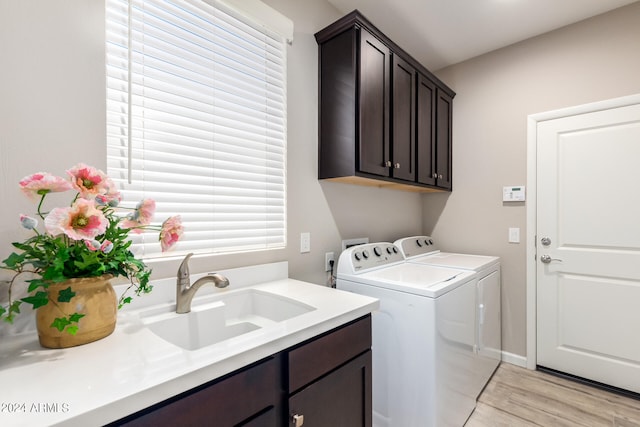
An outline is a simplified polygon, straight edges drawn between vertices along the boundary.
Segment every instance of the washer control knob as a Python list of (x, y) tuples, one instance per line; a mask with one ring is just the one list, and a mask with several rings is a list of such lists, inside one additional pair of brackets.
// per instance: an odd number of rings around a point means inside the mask
[(375, 255), (379, 257), (382, 253), (381, 249), (377, 246), (373, 249)]
[(354, 252), (354, 258), (358, 261), (362, 260), (361, 259), (361, 256), (359, 252)]
[(369, 257), (369, 252), (367, 250), (363, 250), (362, 255), (364, 259), (368, 259)]
[(418, 247), (422, 247), (422, 243), (419, 238), (418, 240), (417, 238), (416, 242), (418, 246)]
[(431, 244), (429, 240), (427, 239), (425, 239), (424, 242), (426, 246), (429, 246)]
[(387, 246), (386, 251), (388, 254), (392, 254), (393, 252), (392, 247), (388, 247)]
[(397, 247), (393, 246), (392, 249), (393, 253), (396, 254), (398, 253), (398, 251)]

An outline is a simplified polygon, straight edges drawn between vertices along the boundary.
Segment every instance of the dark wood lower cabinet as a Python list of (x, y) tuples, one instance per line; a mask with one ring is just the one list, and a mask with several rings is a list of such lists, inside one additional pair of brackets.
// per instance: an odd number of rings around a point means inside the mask
[(219, 380), (201, 386), (131, 416), (112, 425), (132, 427), (137, 426), (163, 426), (200, 427), (205, 425), (226, 426), (275, 426), (276, 424), (261, 421), (263, 413), (272, 419), (278, 419), (282, 398), (282, 387), (277, 387), (281, 382), (282, 370), (281, 356), (276, 355)]
[(370, 427), (372, 423), (371, 356), (371, 317), (368, 315), (258, 362), (110, 424), (112, 426), (164, 426), (197, 427), (209, 425), (219, 427), (294, 427), (293, 414), (304, 417), (303, 427), (361, 427)]
[(370, 350), (328, 375), (320, 379), (293, 395), (289, 399), (289, 413), (301, 415), (305, 418), (303, 427), (363, 427), (372, 425), (371, 366), (371, 352)]

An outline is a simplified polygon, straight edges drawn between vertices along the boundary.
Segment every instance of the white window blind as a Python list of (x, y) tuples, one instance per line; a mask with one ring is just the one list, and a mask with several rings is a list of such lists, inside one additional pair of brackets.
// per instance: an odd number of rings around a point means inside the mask
[[(156, 200), (156, 218), (159, 222), (172, 215), (181, 215), (185, 231), (182, 239), (174, 248), (179, 252), (211, 253), (267, 249), (284, 247), (286, 243), (286, 44), (285, 38), (220, 3), (206, 3), (200, 0), (107, 0), (107, 172), (120, 188), (125, 202), (131, 207), (144, 197)], [(160, 255), (157, 232), (135, 235), (133, 250), (147, 258)]]

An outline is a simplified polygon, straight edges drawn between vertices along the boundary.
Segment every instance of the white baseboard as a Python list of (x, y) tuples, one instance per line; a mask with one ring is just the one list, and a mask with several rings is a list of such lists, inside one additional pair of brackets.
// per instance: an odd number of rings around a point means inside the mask
[(508, 363), (515, 365), (520, 367), (527, 368), (527, 358), (524, 356), (506, 352), (502, 351), (502, 361)]

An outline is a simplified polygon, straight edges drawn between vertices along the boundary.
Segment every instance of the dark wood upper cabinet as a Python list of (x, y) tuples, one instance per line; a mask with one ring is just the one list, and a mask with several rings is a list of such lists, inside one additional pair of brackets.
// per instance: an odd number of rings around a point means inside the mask
[(436, 156), (437, 186), (451, 190), (452, 186), (452, 146), (451, 142), (452, 138), (452, 97), (439, 88), (437, 92), (436, 117)]
[(392, 177), (411, 182), (415, 181), (416, 159), (415, 155), (416, 149), (415, 137), (416, 133), (415, 119), (416, 105), (416, 71), (409, 63), (395, 54), (393, 60), (393, 81), (392, 90), (393, 106), (392, 135), (393, 147), (391, 159), (392, 165)]
[(418, 75), (417, 96), (417, 109), (416, 113), (417, 129), (416, 141), (417, 149), (417, 161), (418, 182), (427, 185), (435, 186), (437, 178), (436, 163), (436, 125), (435, 127), (436, 119), (435, 115), (436, 109), (436, 85), (431, 81), (420, 74)]
[(359, 126), (360, 142), (358, 151), (359, 161), (359, 171), (382, 176), (389, 176), (390, 146), (390, 129), (389, 125), (390, 107), (391, 52), (389, 48), (364, 29), (360, 33), (360, 75)]
[(389, 39), (356, 10), (315, 34), (319, 47), (319, 115), (318, 178), (358, 184), (393, 187), (415, 191), (434, 191), (451, 190), (451, 145), (452, 103), (455, 93), (424, 67)]

